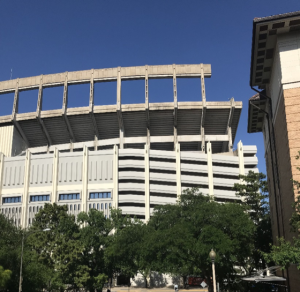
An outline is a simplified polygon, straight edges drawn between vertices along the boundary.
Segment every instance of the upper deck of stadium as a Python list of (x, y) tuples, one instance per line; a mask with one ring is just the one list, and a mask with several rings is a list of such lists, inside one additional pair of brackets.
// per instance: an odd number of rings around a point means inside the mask
[[(213, 153), (227, 152), (231, 149), (235, 138), (242, 107), (242, 102), (237, 102), (232, 99), (227, 102), (206, 102), (205, 86), (204, 79), (211, 76), (211, 65), (207, 64), (177, 65), (169, 65), (125, 67), (68, 72), (9, 80), (0, 82), (0, 94), (14, 92), (14, 101), (11, 115), (0, 116), (0, 127), (14, 125), (23, 139), (27, 147), (33, 152), (42, 152), (51, 151), (56, 147), (60, 149), (69, 148), (82, 148), (84, 144), (90, 147), (101, 149), (117, 145), (121, 148), (143, 148), (145, 143), (150, 144), (151, 149), (162, 150), (174, 150), (175, 143), (180, 143), (182, 151), (193, 151), (202, 150), (206, 142), (211, 141)], [(173, 90), (174, 102), (149, 103), (148, 94), (148, 79), (169, 78), (173, 79)], [(202, 100), (197, 102), (177, 102), (177, 78), (195, 78), (196, 76), (201, 82)], [(145, 79), (145, 103), (137, 104), (121, 104), (121, 80), (136, 80)], [(117, 104), (102, 106), (94, 106), (94, 83), (113, 81), (117, 81), (116, 96)], [(89, 107), (68, 108), (68, 84), (90, 83)], [(57, 110), (42, 110), (43, 88), (63, 85), (62, 108)], [(38, 99), (36, 112), (18, 113), (19, 91), (38, 89)]]

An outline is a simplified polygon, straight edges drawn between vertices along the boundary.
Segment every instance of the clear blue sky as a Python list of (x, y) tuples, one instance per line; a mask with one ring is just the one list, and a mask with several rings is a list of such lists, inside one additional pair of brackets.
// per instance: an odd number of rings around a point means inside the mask
[[(0, 80), (9, 80), (13, 68), (13, 78), (96, 68), (106, 68), (120, 66), (134, 66), (143, 65), (208, 63), (212, 64), (212, 79), (206, 79), (206, 92), (208, 101), (227, 101), (232, 97), (243, 102), (243, 109), (235, 142), (242, 140), (245, 145), (258, 145), (259, 169), (265, 173), (265, 167), (262, 134), (247, 134), (247, 126), (248, 100), (254, 93), (249, 86), (250, 59), (253, 18), (300, 10), (300, 1), (257, 0), (245, 1), (206, 1), (202, 0), (192, 1), (159, 0), (143, 1), (139, 0), (115, 1), (80, 1), (74, 0), (28, 1), (0, 0)], [(172, 82), (168, 80), (152, 80), (149, 85), (149, 102), (172, 101)], [(200, 80), (178, 80), (178, 97), (180, 101), (201, 100), (200, 89)], [(141, 80), (134, 83), (127, 81), (122, 87), (123, 103), (144, 102), (144, 84)], [(105, 85), (97, 85), (95, 91), (97, 104), (115, 104), (115, 83), (110, 83)], [(80, 106), (88, 104), (88, 85), (79, 88), (73, 87), (69, 90), (69, 106)], [(43, 109), (61, 108), (62, 88), (45, 91)], [(20, 112), (34, 111), (36, 107), (37, 91), (20, 93)], [(11, 113), (12, 95), (0, 95), (0, 115)]]

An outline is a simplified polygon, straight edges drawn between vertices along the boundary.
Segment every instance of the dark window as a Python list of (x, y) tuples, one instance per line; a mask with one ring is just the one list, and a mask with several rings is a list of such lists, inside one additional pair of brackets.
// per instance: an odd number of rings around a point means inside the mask
[(99, 199), (97, 198), (102, 199), (111, 198), (111, 193), (109, 192), (101, 192), (97, 193), (90, 193), (89, 196), (90, 199)]
[(16, 196), (18, 197), (6, 197), (2, 199), (2, 202), (3, 204), (8, 203), (17, 203), (21, 202), (21, 196)]
[(59, 196), (59, 200), (75, 200), (80, 198), (80, 194), (78, 193), (74, 193), (76, 194), (60, 194)]

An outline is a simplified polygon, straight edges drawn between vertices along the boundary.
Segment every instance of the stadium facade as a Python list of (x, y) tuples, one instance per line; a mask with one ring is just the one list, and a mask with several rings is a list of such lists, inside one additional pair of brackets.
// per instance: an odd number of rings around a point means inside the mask
[[(47, 202), (68, 205), (68, 212), (75, 215), (93, 208), (103, 211), (106, 216), (110, 216), (110, 207), (120, 208), (126, 214), (148, 220), (156, 205), (175, 202), (185, 188), (199, 187), (200, 191), (213, 197), (221, 202), (239, 199), (232, 190), (233, 184), (239, 182), (238, 174), (245, 174), (250, 170), (257, 171), (256, 146), (244, 146), (241, 141), (237, 145), (237, 149), (233, 151), (233, 147), (243, 103), (232, 100), (225, 102), (206, 102), (205, 86), (204, 79), (211, 76), (211, 65), (202, 64), (194, 65), (167, 65), (101, 69), (44, 75), (0, 82), (0, 93), (14, 92), (12, 115), (0, 117), (0, 176), (1, 212), (23, 227), (29, 226), (40, 208)], [(148, 81), (152, 78), (173, 78), (173, 89), (174, 101), (170, 103), (149, 103), (148, 94)], [(121, 80), (145, 79), (145, 104), (121, 104)], [(197, 102), (177, 102), (177, 78), (200, 78), (202, 95)], [(107, 82), (112, 80), (117, 80), (117, 104), (107, 106), (94, 106), (94, 82)], [(90, 83), (90, 102), (88, 107), (68, 108), (68, 86), (75, 83)], [(42, 111), (43, 88), (64, 85), (62, 109)], [(38, 89), (36, 112), (18, 113), (19, 91)]]

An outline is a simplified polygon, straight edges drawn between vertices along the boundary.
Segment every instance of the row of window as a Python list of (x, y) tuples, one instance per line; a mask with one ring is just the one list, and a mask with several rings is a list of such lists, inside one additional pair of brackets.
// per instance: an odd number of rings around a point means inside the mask
[(21, 202), (21, 196), (17, 196), (15, 197), (7, 197), (3, 198), (2, 202), (3, 204), (8, 203), (17, 203)]
[[(111, 198), (111, 193), (109, 192), (99, 192), (95, 193), (90, 193), (89, 196), (90, 199), (102, 199)], [(59, 196), (59, 200), (79, 200), (80, 198), (80, 194), (78, 193), (74, 193), (70, 194), (60, 194)], [(34, 195), (30, 196), (30, 202), (49, 201), (50, 201), (50, 195)], [(21, 196), (17, 196), (15, 197), (7, 197), (3, 198), (2, 202), (3, 204), (10, 203), (17, 203), (21, 202)]]
[(60, 194), (59, 196), (59, 200), (78, 200), (80, 199), (80, 195), (79, 193), (76, 193), (72, 194)]
[(92, 203), (94, 204), (89, 204), (89, 209), (93, 208), (94, 209), (100, 210), (100, 205), (101, 207), (101, 210), (103, 210), (103, 206), (106, 211), (107, 207), (111, 208), (111, 203), (107, 204), (106, 202), (105, 204), (101, 203), (101, 206), (99, 203), (95, 204), (97, 203)]
[(21, 207), (18, 207), (14, 208), (6, 208), (4, 209), (3, 207), (2, 212), (2, 214), (6, 213), (5, 214), (9, 213), (7, 214), (13, 213), (11, 214), (17, 213), (21, 213)]
[(50, 195), (37, 195), (33, 196), (30, 196), (30, 202), (41, 201), (50, 201)]
[(98, 192), (96, 193), (90, 193), (89, 196), (90, 199), (96, 199), (101, 198), (99, 199), (106, 198), (111, 198), (111, 193), (109, 192)]
[(41, 206), (35, 206), (37, 207), (33, 206), (32, 209), (30, 206), (29, 209), (30, 214), (32, 210), (33, 213), (40, 211), (38, 210), (44, 208)]

